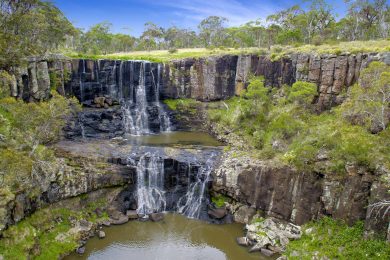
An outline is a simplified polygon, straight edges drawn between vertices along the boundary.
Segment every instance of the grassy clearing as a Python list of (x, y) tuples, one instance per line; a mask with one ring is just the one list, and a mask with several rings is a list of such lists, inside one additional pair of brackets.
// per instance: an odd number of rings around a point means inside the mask
[(199, 58), (213, 56), (228, 55), (226, 54), (235, 55), (255, 54), (262, 55), (268, 55), (271, 59), (276, 60), (281, 58), (286, 55), (294, 53), (308, 53), (329, 54), (356, 53), (385, 52), (390, 51), (390, 40), (379, 40), (377, 41), (365, 41), (343, 42), (333, 44), (317, 45), (284, 46), (274, 46), (270, 49), (262, 48), (216, 48), (212, 49), (200, 48), (180, 49), (176, 52), (172, 53), (167, 50), (141, 51), (137, 51), (125, 53), (116, 53), (104, 55), (87, 55), (75, 53), (64, 53), (68, 56), (75, 58), (104, 59), (135, 60), (146, 60), (165, 63), (174, 60), (188, 58)]
[(341, 221), (326, 217), (318, 221), (306, 224), (304, 227), (305, 232), (300, 240), (293, 241), (288, 245), (286, 254), (289, 259), (388, 259), (390, 256), (390, 246), (382, 239), (373, 239), (365, 240), (363, 236), (364, 229), (364, 225), (361, 221), (351, 227), (350, 227)]

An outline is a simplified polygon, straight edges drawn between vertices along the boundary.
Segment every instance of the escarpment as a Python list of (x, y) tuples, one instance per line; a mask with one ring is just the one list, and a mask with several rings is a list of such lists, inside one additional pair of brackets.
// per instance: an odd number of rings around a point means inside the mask
[[(64, 57), (54, 57), (30, 60), (28, 67), (18, 69), (12, 85), (11, 95), (27, 101), (40, 101), (49, 99), (52, 88), (66, 96), (75, 96), (85, 107), (77, 117), (70, 118), (64, 130), (66, 139), (85, 138), (107, 139), (122, 136), (126, 133), (159, 133), (169, 129), (170, 113), (165, 111), (159, 101), (168, 98), (190, 98), (205, 102), (227, 99), (241, 93), (247, 86), (252, 75), (263, 76), (267, 86), (280, 87), (285, 84), (290, 85), (297, 81), (308, 81), (318, 85), (318, 95), (315, 101), (319, 112), (343, 102), (345, 91), (358, 81), (361, 70), (373, 61), (382, 61), (390, 66), (390, 53), (334, 54), (291, 54), (276, 61), (261, 55), (229, 55), (177, 60), (164, 64), (136, 61), (71, 59)], [(375, 212), (369, 206), (378, 201), (390, 199), (381, 177), (390, 173), (370, 172), (364, 169), (349, 169), (346, 177), (332, 177), (319, 172), (299, 172), (287, 166), (278, 167), (265, 162), (242, 158), (233, 158), (228, 152), (220, 159), (221, 163), (212, 172), (213, 180), (212, 190), (230, 197), (237, 205), (231, 208), (233, 214), (242, 215), (246, 222), (257, 211), (298, 224), (302, 224), (322, 216), (330, 216), (343, 219), (351, 223), (364, 219), (367, 231), (384, 234), (388, 229), (389, 215), (385, 215), (385, 208)], [(1, 223), (3, 227), (14, 224), (43, 204), (114, 186), (137, 186), (137, 164), (143, 157), (144, 162), (163, 162), (170, 172), (171, 191), (178, 187), (182, 192), (165, 199), (172, 205), (172, 200), (184, 195), (194, 181), (204, 178), (202, 174), (198, 176), (194, 169), (199, 168), (199, 164), (187, 164), (173, 156), (145, 156), (137, 155), (133, 164), (128, 163), (128, 158), (111, 156), (109, 165), (105, 157), (103, 165), (84, 162), (90, 158), (77, 158), (79, 166), (65, 164), (42, 181), (42, 191), (37, 197), (29, 198), (23, 193), (2, 199)], [(184, 211), (190, 207), (184, 201), (181, 206)], [(64, 158), (72, 157), (70, 163), (76, 159), (71, 155), (65, 153)], [(157, 191), (167, 188), (159, 184)], [(134, 192), (129, 188), (126, 196)], [(186, 178), (192, 178), (190, 184)], [(208, 182), (202, 182), (203, 188)]]
[[(390, 52), (378, 53), (341, 54), (339, 55), (294, 53), (275, 61), (264, 55), (235, 55), (213, 56), (205, 58), (187, 58), (180, 60), (174, 60), (165, 64), (149, 63), (146, 69), (154, 72), (146, 78), (146, 87), (148, 101), (155, 99), (156, 94), (152, 85), (153, 80), (157, 79), (161, 81), (160, 93), (162, 98), (191, 98), (203, 101), (223, 100), (239, 94), (248, 84), (250, 76), (264, 76), (266, 85), (274, 86), (290, 85), (297, 81), (308, 81), (318, 85), (318, 97), (316, 101), (319, 110), (327, 109), (342, 102), (344, 98), (343, 93), (359, 79), (360, 71), (368, 66), (372, 61), (380, 61), (390, 65)], [(138, 73), (129, 73), (129, 71), (140, 71), (140, 63), (128, 61), (69, 59), (65, 57), (56, 56), (48, 58), (31, 59), (28, 66), (17, 71), (11, 95), (26, 100), (44, 100), (50, 98), (50, 88), (56, 88), (60, 93), (70, 96), (74, 95), (87, 104), (97, 96), (109, 96), (113, 98), (131, 97), (135, 94), (125, 86), (138, 84), (139, 80)], [(155, 70), (158, 66), (162, 66), (159, 70)]]

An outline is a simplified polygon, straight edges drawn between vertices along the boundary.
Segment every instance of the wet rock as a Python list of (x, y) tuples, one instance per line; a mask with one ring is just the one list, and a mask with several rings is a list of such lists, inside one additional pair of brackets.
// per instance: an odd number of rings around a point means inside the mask
[(164, 218), (164, 214), (162, 213), (153, 213), (149, 215), (149, 217), (153, 222), (157, 222), (163, 220)]
[(76, 253), (81, 255), (84, 254), (86, 249), (85, 246), (81, 246), (83, 247), (80, 247), (76, 249)]
[(234, 220), (235, 221), (239, 223), (249, 223), (252, 218), (256, 213), (256, 209), (244, 205), (240, 207), (239, 207), (237, 211), (233, 214)]
[(114, 219), (111, 219), (111, 224), (117, 225), (121, 225), (127, 223), (129, 220), (130, 219), (126, 216), (122, 214), (122, 215)]
[(99, 239), (102, 239), (106, 237), (106, 235), (104, 231), (100, 230), (99, 232), (98, 230), (98, 235)]
[(224, 208), (218, 208), (216, 209), (209, 209), (208, 211), (208, 215), (212, 218), (216, 219), (220, 219), (224, 218), (227, 214), (227, 210)]
[(95, 97), (94, 100), (94, 104), (99, 105), (99, 107), (104, 107), (105, 103), (105, 97)]
[(252, 247), (251, 247), (249, 251), (250, 253), (254, 252), (261, 251), (261, 249), (268, 247), (267, 246), (272, 244), (272, 242), (268, 237), (264, 236), (260, 236), (256, 238), (256, 244)]
[(238, 237), (236, 240), (239, 245), (242, 246), (249, 246), (249, 239), (248, 241), (247, 237)]
[(111, 221), (110, 219), (111, 224), (118, 225), (124, 224), (128, 222), (129, 221), (129, 217), (125, 215), (121, 212), (117, 210), (114, 208), (108, 208), (107, 211), (111, 219)]
[(126, 217), (127, 215), (129, 219), (137, 219), (139, 218), (138, 214), (136, 210), (128, 210), (126, 213)]
[(266, 255), (264, 256), (270, 257), (274, 255), (276, 253), (272, 251), (264, 248), (261, 248), (260, 252), (262, 253), (260, 254)]

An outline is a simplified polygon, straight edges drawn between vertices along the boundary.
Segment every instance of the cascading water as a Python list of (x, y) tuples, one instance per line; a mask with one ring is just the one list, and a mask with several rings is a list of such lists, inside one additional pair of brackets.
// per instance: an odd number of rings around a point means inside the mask
[(135, 103), (133, 103), (133, 100), (127, 100), (123, 102), (122, 108), (124, 116), (124, 124), (126, 132), (135, 135), (150, 134), (149, 127), (148, 122), (149, 122), (147, 110), (146, 87), (145, 81), (146, 73), (145, 69), (146, 67), (145, 62), (142, 61), (139, 74), (139, 83), (135, 90)]
[[(122, 99), (123, 119), (126, 133), (134, 135), (143, 135), (152, 133), (149, 123), (150, 119), (149, 110), (153, 106), (157, 108), (157, 116), (159, 123), (159, 132), (170, 131), (171, 129), (171, 125), (169, 117), (167, 113), (160, 104), (159, 96), (160, 90), (161, 65), (158, 63), (157, 70), (157, 81), (155, 78), (153, 71), (148, 71), (145, 69), (151, 67), (150, 62), (144, 61), (140, 62), (139, 78), (139, 82), (134, 91), (134, 98), (133, 95), (133, 86), (130, 85), (130, 99)], [(152, 86), (154, 86), (155, 100), (149, 103), (147, 99), (146, 78), (148, 77), (152, 78)], [(134, 69), (134, 65), (132, 61), (130, 69)], [(129, 83), (133, 83), (131, 79)]]
[(138, 214), (145, 215), (156, 212), (162, 212), (166, 210), (166, 201), (164, 187), (164, 167), (163, 160), (159, 157), (155, 156), (150, 153), (146, 153), (141, 156), (136, 166), (137, 170), (137, 201), (138, 205), (137, 212)]
[(180, 199), (177, 204), (178, 212), (191, 218), (199, 218), (203, 206), (207, 204), (205, 202), (206, 198), (207, 186), (210, 180), (210, 175), (213, 167), (213, 163), (216, 155), (212, 154), (208, 159), (204, 165), (199, 169), (197, 176), (196, 181), (191, 183), (187, 192), (186, 195), (181, 198)]
[[(137, 177), (136, 191), (137, 197), (137, 213), (141, 215), (147, 215), (152, 213), (168, 211), (175, 211), (188, 217), (193, 218), (201, 218), (201, 213), (204, 212), (207, 203), (208, 185), (210, 182), (210, 176), (216, 156), (216, 153), (211, 153), (206, 161), (202, 163), (197, 161), (193, 161), (187, 165), (183, 164), (185, 170), (173, 176), (171, 172), (166, 172), (163, 157), (158, 155), (156, 151), (150, 150), (138, 156), (133, 153), (128, 159), (128, 164), (136, 167)], [(172, 178), (176, 180), (171, 183)], [(169, 186), (174, 185), (174, 188)]]

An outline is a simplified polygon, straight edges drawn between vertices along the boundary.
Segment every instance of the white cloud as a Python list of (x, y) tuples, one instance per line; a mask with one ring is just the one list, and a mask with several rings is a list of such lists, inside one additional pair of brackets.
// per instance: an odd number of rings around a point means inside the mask
[(275, 11), (275, 7), (265, 4), (260, 1), (246, 5), (236, 0), (168, 0), (157, 4), (171, 7), (173, 14), (181, 18), (185, 24), (198, 22), (207, 17), (212, 15), (225, 17), (229, 20), (228, 25), (235, 26), (240, 25), (252, 20), (263, 18)]

